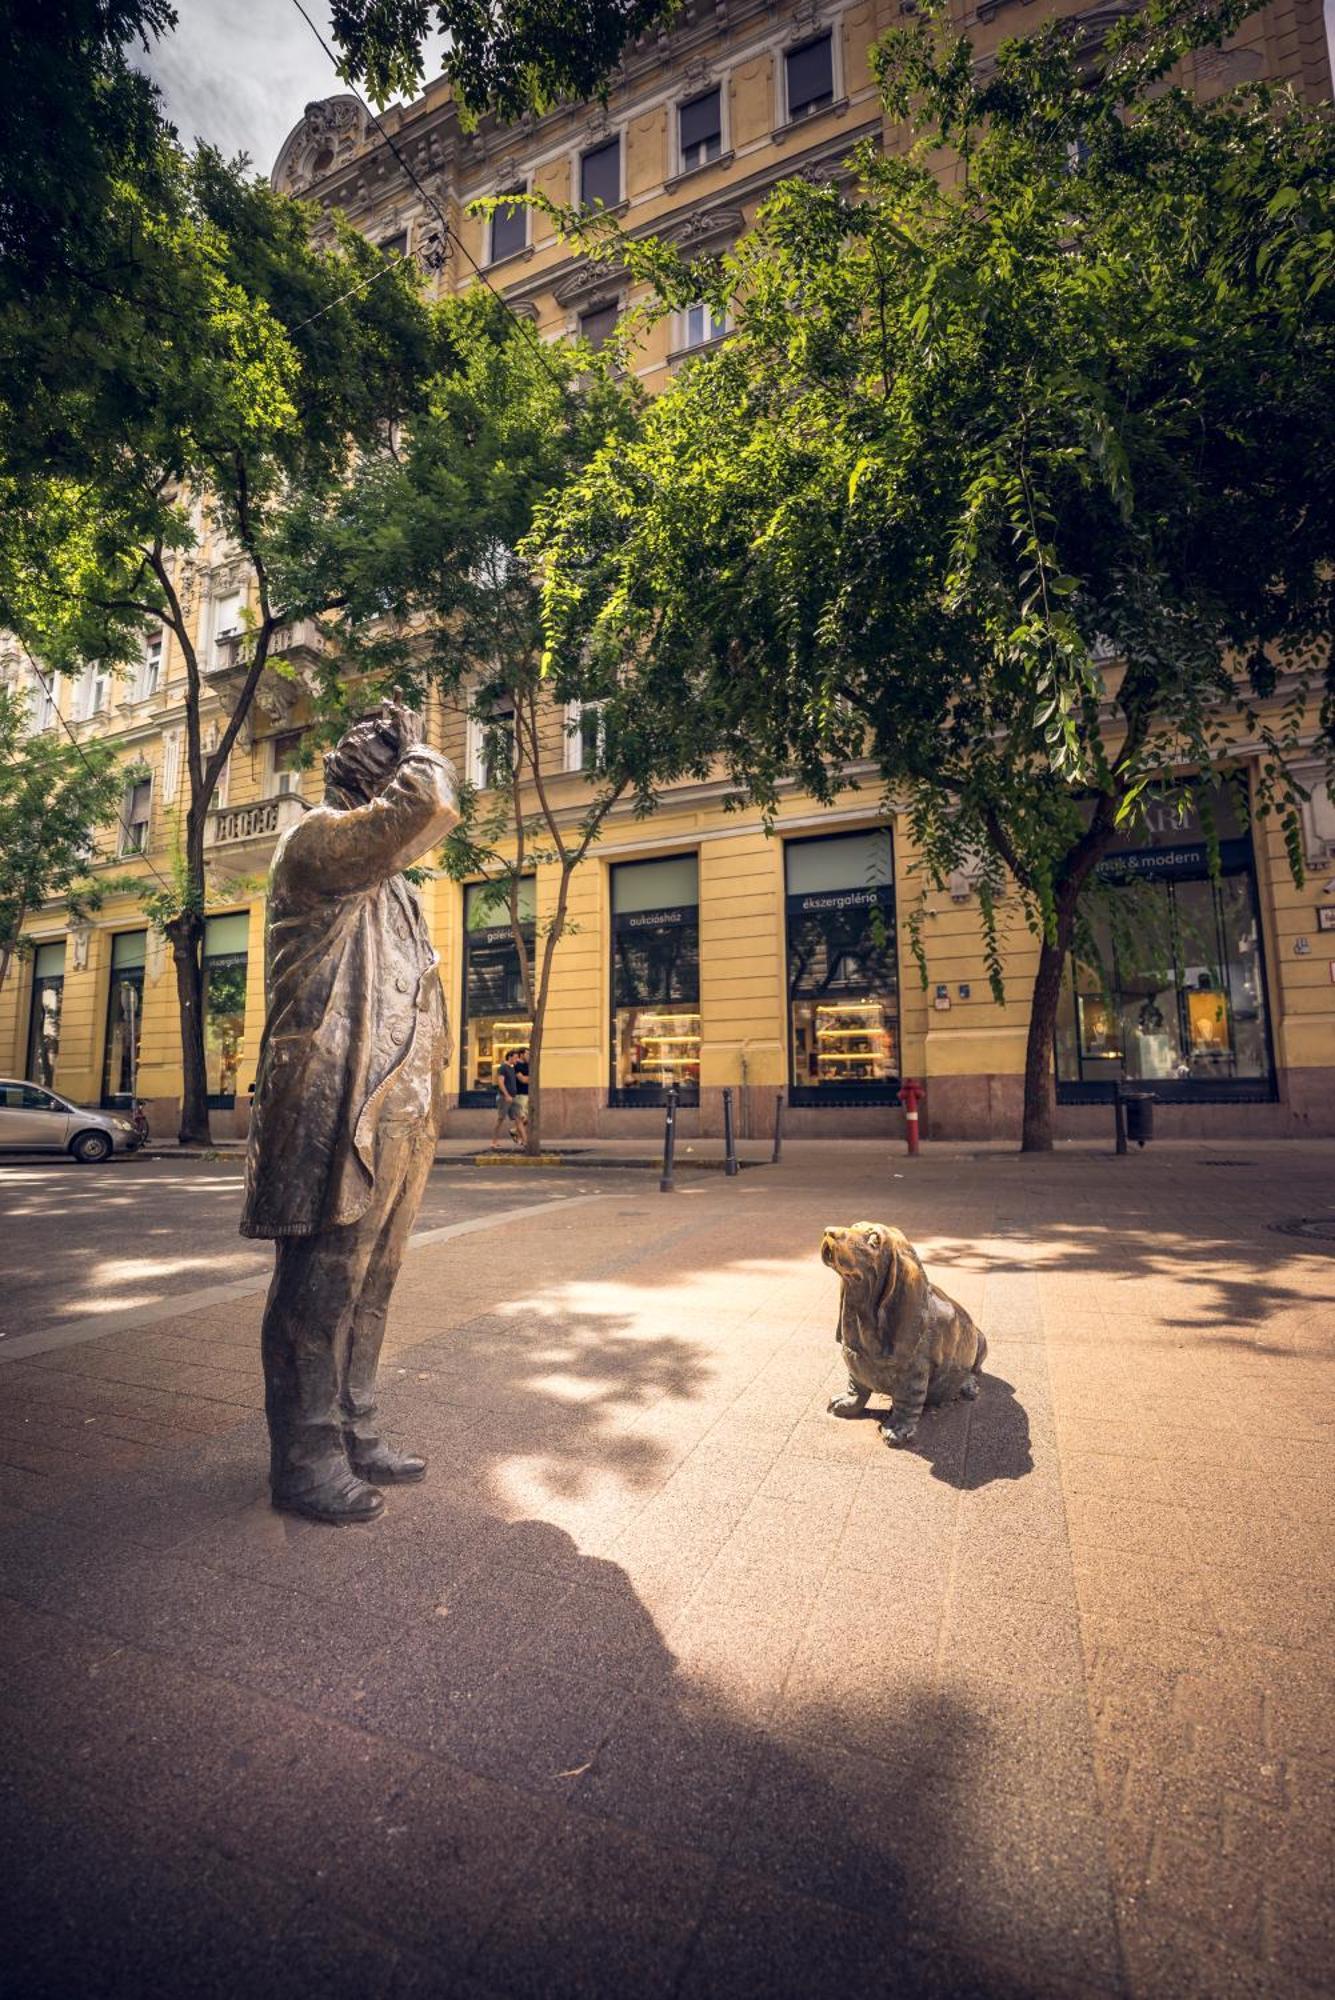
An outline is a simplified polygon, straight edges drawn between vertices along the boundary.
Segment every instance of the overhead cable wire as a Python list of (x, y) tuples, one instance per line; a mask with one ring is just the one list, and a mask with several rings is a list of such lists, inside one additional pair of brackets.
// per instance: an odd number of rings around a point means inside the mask
[[(450, 222), (436, 199), (419, 178), (379, 117), (359, 90), (353, 84), (350, 89), (381, 137), (386, 147), (408, 180), (426, 203), (438, 221), (447, 239), (456, 245), (478, 279), (511, 319), (531, 336), (542, 364), (557, 386), (564, 389), (565, 385), (547, 357), (545, 344), (528, 318), (516, 312), (502, 292), (498, 290)], [(301, 0), (291, 1), (344, 83), (339, 59), (322, 34)]]

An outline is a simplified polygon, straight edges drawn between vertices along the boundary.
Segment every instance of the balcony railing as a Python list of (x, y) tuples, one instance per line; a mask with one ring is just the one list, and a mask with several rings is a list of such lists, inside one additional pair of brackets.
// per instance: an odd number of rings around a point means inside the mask
[(304, 809), (301, 800), (294, 794), (284, 794), (244, 805), (215, 808), (210, 812), (206, 843), (210, 848), (265, 844), (272, 842), (301, 816)]
[[(318, 622), (312, 619), (289, 621), (275, 628), (270, 639), (269, 658), (286, 658), (299, 666), (318, 659), (324, 648), (324, 634)], [(205, 662), (204, 671), (211, 675), (236, 673), (244, 670), (253, 651), (253, 636), (243, 630), (219, 636), (214, 641), (211, 659)]]

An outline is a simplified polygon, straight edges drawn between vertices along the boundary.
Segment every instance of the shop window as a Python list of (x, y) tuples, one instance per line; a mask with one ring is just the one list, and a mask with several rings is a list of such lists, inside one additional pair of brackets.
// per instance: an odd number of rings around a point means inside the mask
[(126, 789), (122, 814), (120, 853), (125, 856), (143, 854), (148, 848), (151, 807), (152, 782), (150, 777), (136, 782)]
[(596, 307), (580, 314), (578, 324), (579, 337), (596, 351), (603, 348), (615, 332), (619, 315), (619, 307), (615, 303)]
[(826, 33), (785, 54), (785, 66), (787, 115), (790, 122), (814, 115), (832, 103), (834, 94), (832, 36)]
[(528, 211), (521, 199), (527, 194), (527, 184), (522, 182), (515, 187), (501, 191), (500, 199), (505, 202), (506, 197), (519, 197), (492, 211), (490, 225), (490, 262), (495, 263), (514, 255), (527, 247)]
[(679, 140), (682, 170), (686, 172), (719, 158), (722, 148), (721, 91), (716, 87), (684, 103), (679, 109)]
[(700, 1015), (698, 859), (691, 856), (618, 865), (612, 869), (612, 1104), (627, 1105), (661, 1102), (669, 1086), (676, 1086), (682, 1104), (699, 1102), (701, 1019)]
[(898, 990), (892, 843), (888, 828), (868, 832), (788, 842), (785, 853), (787, 946), (790, 1019), (791, 1100), (796, 1104), (891, 1102), (897, 1093), (900, 1067)]
[(1080, 932), (1066, 971), (1057, 1027), (1056, 1061), (1059, 1098), (1075, 1102), (1110, 1096), (1118, 1082), (1145, 1083), (1166, 1099), (1267, 1098), (1273, 1094), (1262, 944), (1249, 841), (1235, 799), (1226, 790), (1215, 796), (1221, 873), (1212, 879), (1204, 827), (1176, 794), (1150, 804), (1148, 840), (1108, 854), (1082, 907)]
[(726, 315), (705, 302), (696, 302), (685, 309), (682, 314), (682, 346), (688, 349), (701, 347), (722, 338), (727, 330)]
[(147, 937), (146, 931), (116, 934), (111, 941), (111, 976), (109, 989), (101, 1100), (104, 1108), (129, 1108), (136, 1094), (142, 1027), (142, 1009)]
[[(467, 885), (464, 894), (464, 953), (461, 1105), (490, 1105), (495, 1093), (500, 1065), (531, 1042), (532, 1021), (524, 1005), (523, 971), (510, 920), (508, 882), (486, 882)], [(531, 970), (536, 928), (535, 884), (532, 877), (521, 877), (518, 887), (518, 916)]]
[(203, 961), (205, 1062), (210, 1106), (229, 1109), (234, 1105), (244, 1045), (248, 955), (249, 918), (245, 912), (206, 918)]
[(64, 978), (65, 944), (64, 939), (39, 945), (35, 950), (26, 1076), (35, 1083), (49, 1088), (53, 1086), (59, 1047)]
[(580, 203), (586, 209), (602, 206), (608, 208), (616, 207), (621, 201), (621, 176), (620, 137), (616, 136), (583, 154), (580, 161)]

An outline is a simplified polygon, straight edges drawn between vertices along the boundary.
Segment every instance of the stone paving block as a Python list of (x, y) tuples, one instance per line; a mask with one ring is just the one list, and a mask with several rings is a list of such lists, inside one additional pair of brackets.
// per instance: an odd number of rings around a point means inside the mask
[(617, 1826), (568, 1815), (484, 1937), (470, 1969), (474, 1976), (507, 1992), (540, 2000), (564, 2000), (564, 1996), (658, 1995), (673, 1992), (717, 1866), (711, 1858), (683, 1848), (668, 1848)]
[(622, 1709), (588, 1769), (570, 1794), (574, 1809), (625, 1824), (670, 1846), (683, 1845), (700, 1852), (719, 1853), (727, 1846), (740, 1815), (747, 1811), (750, 1787), (762, 1749), (762, 1733), (733, 1717), (726, 1704), (703, 1700), (683, 1684), (632, 1696)]
[(738, 1870), (726, 1869), (717, 1878), (678, 1990), (684, 2000), (750, 2000), (761, 1993), (769, 2000), (808, 2000), (814, 1989), (813, 1968), (818, 1968), (821, 1991), (856, 1996), (903, 1996), (906, 2000), (1019, 2000), (1036, 1992), (1031, 1984), (997, 1966), (969, 1965), (951, 1941), (908, 1935), (873, 1902), (855, 1918), (837, 1905), (782, 1889)]

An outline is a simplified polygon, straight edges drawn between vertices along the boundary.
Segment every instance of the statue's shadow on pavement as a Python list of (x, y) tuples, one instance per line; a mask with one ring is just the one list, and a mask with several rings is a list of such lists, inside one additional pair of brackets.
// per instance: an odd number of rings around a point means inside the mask
[[(1019, 1480), (1033, 1471), (1029, 1418), (1012, 1384), (987, 1368), (979, 1379), (979, 1393), (973, 1403), (961, 1398), (944, 1407), (925, 1410), (911, 1445), (887, 1447), (899, 1454), (927, 1461), (933, 1477), (959, 1490), (974, 1491), (1000, 1480)], [(891, 1408), (887, 1399), (875, 1397), (856, 1421), (884, 1424)]]

